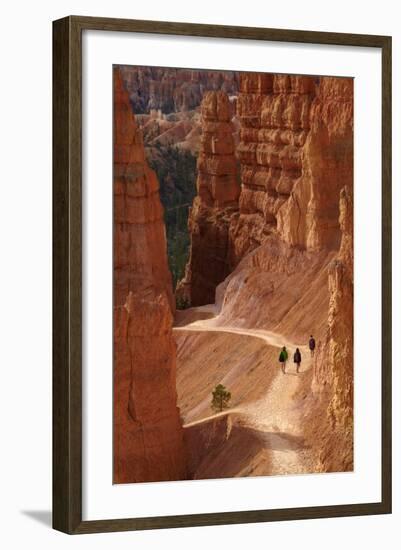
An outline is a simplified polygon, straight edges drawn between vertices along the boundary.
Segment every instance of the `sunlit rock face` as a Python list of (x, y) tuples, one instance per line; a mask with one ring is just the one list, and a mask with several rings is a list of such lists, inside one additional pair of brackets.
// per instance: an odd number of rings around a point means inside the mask
[(186, 473), (182, 427), (176, 398), (176, 347), (172, 332), (174, 306), (171, 277), (167, 264), (165, 232), (157, 178), (146, 162), (142, 141), (119, 70), (114, 70), (114, 285), (114, 483), (122, 483), (185, 479)]
[(341, 244), (339, 252), (330, 264), (328, 272), (329, 306), (325, 335), (315, 360), (313, 386), (314, 393), (323, 401), (323, 409), (327, 415), (322, 447), (319, 457), (319, 470), (324, 471), (347, 471), (353, 469), (353, 383), (354, 379), (353, 366), (353, 195), (350, 187), (345, 187), (341, 190), (339, 206), (339, 221), (341, 232)]
[(353, 114), (353, 95), (352, 80), (326, 77), (316, 78), (311, 77), (244, 73), (240, 75), (240, 91), (237, 104), (237, 111), (241, 126), (240, 141), (237, 153), (241, 166), (241, 178), (242, 188), (239, 201), (240, 217), (232, 223), (230, 233), (232, 261), (236, 263), (250, 250), (260, 245), (268, 235), (276, 234), (285, 242), (292, 246), (310, 250), (338, 248), (340, 237), (338, 221), (338, 196), (342, 186), (352, 184), (353, 170), (352, 126)]
[(309, 122), (310, 128), (301, 154), (302, 168), (302, 176), (296, 183), (288, 202), (281, 208), (278, 221), (278, 231), (289, 244), (301, 246), (314, 251), (321, 248), (338, 249), (341, 236), (339, 224), (339, 192), (345, 185), (352, 188), (353, 176), (353, 84), (351, 79), (343, 79), (323, 77), (316, 86), (316, 96), (311, 104)]

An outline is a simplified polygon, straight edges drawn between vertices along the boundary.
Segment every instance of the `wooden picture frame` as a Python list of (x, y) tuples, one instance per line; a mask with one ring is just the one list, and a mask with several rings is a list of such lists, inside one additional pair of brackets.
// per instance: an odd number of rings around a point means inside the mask
[[(72, 16), (53, 21), (53, 304), (53, 528), (71, 534), (261, 522), (391, 513), (391, 171), (391, 37), (381, 36), (226, 26)], [(121, 31), (126, 32), (205, 37), (229, 38), (315, 44), (357, 46), (363, 48), (379, 48), (382, 58), (382, 396), (382, 496), (379, 502), (298, 508), (210, 513), (190, 515), (82, 521), (82, 256), (81, 149), (82, 97), (81, 79), (82, 65), (82, 33), (86, 30)]]

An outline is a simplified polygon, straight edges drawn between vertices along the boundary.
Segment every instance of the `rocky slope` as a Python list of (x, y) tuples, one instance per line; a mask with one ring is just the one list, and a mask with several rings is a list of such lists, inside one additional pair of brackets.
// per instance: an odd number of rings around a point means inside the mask
[(114, 70), (114, 339), (114, 483), (121, 483), (183, 479), (187, 476), (183, 443), (183, 433), (176, 397), (176, 346), (172, 333), (174, 304), (170, 272), (167, 264), (165, 232), (157, 178), (146, 162), (141, 133), (137, 127), (119, 69)]

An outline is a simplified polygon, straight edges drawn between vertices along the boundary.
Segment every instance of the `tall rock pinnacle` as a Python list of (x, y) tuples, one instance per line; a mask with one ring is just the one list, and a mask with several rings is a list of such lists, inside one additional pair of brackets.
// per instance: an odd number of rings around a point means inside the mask
[(173, 300), (171, 276), (168, 267), (163, 212), (159, 196), (159, 185), (155, 174), (147, 165), (140, 131), (137, 126), (119, 70), (114, 69), (114, 325), (114, 483), (123, 483), (185, 479), (186, 473), (182, 426), (177, 406), (176, 385), (176, 347), (172, 332), (173, 314)]

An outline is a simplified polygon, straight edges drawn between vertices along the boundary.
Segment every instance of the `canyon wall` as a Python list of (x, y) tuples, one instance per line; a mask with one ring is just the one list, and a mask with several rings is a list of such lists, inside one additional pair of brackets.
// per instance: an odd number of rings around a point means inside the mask
[[(213, 300), (213, 285), (234, 269), (250, 253), (262, 245), (268, 246), (270, 252), (256, 254), (259, 263), (267, 262), (270, 274), (275, 271), (274, 263), (283, 275), (294, 264), (294, 270), (299, 270), (303, 260), (305, 272), (310, 262), (316, 265), (315, 252), (321, 260), (321, 267), (326, 264), (327, 257), (339, 249), (341, 234), (339, 223), (339, 198), (341, 187), (352, 187), (353, 169), (353, 84), (352, 80), (327, 77), (320, 78), (256, 73), (241, 73), (239, 79), (239, 94), (236, 104), (236, 115), (239, 125), (239, 142), (235, 149), (241, 187), (237, 208), (228, 210), (211, 195), (209, 173), (204, 176), (206, 161), (220, 167), (228, 152), (220, 148), (212, 152), (207, 115), (203, 124), (203, 148), (198, 169), (198, 192), (190, 219), (191, 247), (191, 259), (187, 267), (185, 282), (192, 296), (196, 296), (196, 306)], [(203, 270), (214, 270), (213, 258), (217, 255), (204, 252), (215, 242), (219, 242), (218, 259), (224, 258), (223, 265), (218, 277), (209, 278), (210, 285), (207, 294), (199, 291), (205, 283)], [(204, 210), (212, 207), (214, 218), (224, 216), (224, 234), (220, 240), (212, 237)], [(304, 259), (292, 260), (297, 250), (306, 252)], [(231, 153), (232, 143), (228, 131), (223, 137)], [(225, 189), (220, 179), (215, 181), (215, 189), (220, 189), (224, 197)], [(276, 252), (281, 258), (274, 259)], [(217, 300), (221, 299), (221, 288)]]
[(228, 95), (221, 91), (205, 92), (201, 106), (202, 128), (201, 147), (197, 164), (197, 193), (190, 211), (188, 223), (191, 240), (190, 255), (183, 280), (179, 283), (176, 293), (194, 306), (214, 302), (215, 288), (231, 272), (228, 260), (229, 248), (229, 226), (232, 216), (238, 209), (239, 183), (237, 179), (237, 166), (233, 133), (234, 129), (231, 121), (233, 113)]
[(137, 126), (119, 70), (115, 68), (114, 75), (114, 283), (114, 466), (113, 479), (115, 483), (123, 483), (186, 479), (186, 469), (182, 426), (176, 397), (176, 346), (172, 332), (174, 305), (171, 278), (167, 263), (165, 231), (157, 178), (146, 162), (141, 133)]
[(205, 92), (209, 90), (220, 90), (230, 94), (236, 94), (238, 89), (238, 73), (230, 71), (215, 71), (165, 68), (161, 67), (145, 67), (123, 66), (122, 71), (125, 84), (130, 96), (130, 100), (135, 113), (146, 113), (159, 110), (163, 113), (189, 111), (198, 107)]
[(353, 106), (352, 80), (326, 77), (317, 78), (298, 76), (255, 74), (243, 74), (240, 79), (240, 93), (238, 99), (238, 111), (241, 127), (238, 155), (241, 165), (240, 219), (231, 225), (231, 237), (233, 261), (237, 262), (250, 250), (261, 244), (267, 236), (273, 233), (290, 246), (308, 250), (337, 249), (339, 245), (340, 231), (338, 220), (338, 197), (342, 186), (352, 184), (353, 168), (352, 128)]
[(239, 148), (237, 152), (241, 167), (241, 180), (242, 186), (239, 204), (240, 218), (232, 224), (230, 233), (232, 249), (233, 262), (237, 263), (246, 253), (260, 245), (266, 237), (277, 232), (282, 233), (280, 229), (280, 211), (291, 196), (294, 188), (302, 176), (302, 152), (309, 130), (311, 105), (316, 92), (315, 80), (309, 77), (263, 74), (256, 73), (245, 73), (240, 75), (240, 91), (237, 104), (237, 113), (241, 124)]
[(318, 408), (322, 409), (325, 416), (324, 430), (319, 426), (320, 435), (322, 443), (319, 453), (319, 470), (324, 471), (349, 471), (353, 469), (353, 351), (353, 190), (347, 186), (341, 190), (339, 221), (342, 233), (340, 251), (330, 264), (328, 272), (329, 290), (329, 307), (326, 331), (322, 344), (318, 349), (314, 363), (313, 391), (318, 400)]
[(339, 192), (345, 185), (352, 188), (353, 180), (353, 80), (349, 79), (322, 77), (316, 87), (315, 97), (310, 108), (309, 129), (301, 155), (302, 175), (295, 183), (293, 190), (286, 204), (280, 209), (278, 221), (278, 232), (286, 242), (294, 246), (301, 246), (311, 250), (326, 248), (335, 250), (339, 247), (341, 235), (339, 223)]

